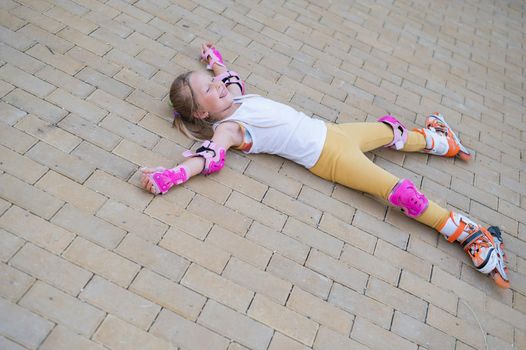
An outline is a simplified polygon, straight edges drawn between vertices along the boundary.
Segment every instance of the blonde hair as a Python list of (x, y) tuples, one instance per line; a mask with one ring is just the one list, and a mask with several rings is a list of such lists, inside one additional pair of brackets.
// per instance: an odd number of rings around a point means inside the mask
[(213, 135), (213, 131), (211, 123), (201, 119), (195, 118), (194, 115), (198, 110), (199, 106), (195, 100), (193, 92), (189, 82), (190, 77), (193, 71), (189, 71), (180, 75), (175, 79), (170, 88), (169, 98), (174, 109), (174, 115), (173, 126), (188, 137), (195, 140), (202, 141), (211, 139)]

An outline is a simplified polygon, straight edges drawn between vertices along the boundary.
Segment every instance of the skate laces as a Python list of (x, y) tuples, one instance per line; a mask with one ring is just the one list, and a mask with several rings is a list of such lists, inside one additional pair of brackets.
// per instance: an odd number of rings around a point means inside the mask
[(448, 127), (434, 114), (430, 116), (429, 116), (426, 121), (426, 128), (445, 135), (447, 138), (448, 134)]
[(471, 257), (476, 267), (478, 267), (485, 262), (493, 251), (495, 247), (493, 241), (488, 237), (491, 237), (485, 228), (471, 225), (467, 225), (466, 228), (467, 228), (466, 232), (469, 232), (469, 235), (463, 243), (463, 246), (465, 243), (464, 249)]

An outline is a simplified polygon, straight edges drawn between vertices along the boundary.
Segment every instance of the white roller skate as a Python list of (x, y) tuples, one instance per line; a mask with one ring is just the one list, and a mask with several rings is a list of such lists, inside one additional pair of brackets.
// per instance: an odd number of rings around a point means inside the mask
[(453, 157), (457, 156), (461, 159), (465, 161), (469, 160), (472, 157), (470, 151), (462, 145), (461, 141), (446, 122), (442, 114), (435, 112), (426, 119), (426, 124), (425, 128), (419, 129), (414, 129), (414, 131), (421, 133), (426, 138), (426, 147), (423, 152), (426, 153), (448, 157)]
[(498, 286), (502, 288), (509, 288), (510, 284), (506, 264), (506, 256), (503, 250), (504, 246), (502, 240), (502, 236), (499, 228), (493, 225), (487, 229), (478, 225), (463, 215), (451, 212), (447, 222), (438, 230), (445, 236), (449, 242), (459, 241), (463, 248), (470, 257), (475, 267), (479, 272), (490, 275)]

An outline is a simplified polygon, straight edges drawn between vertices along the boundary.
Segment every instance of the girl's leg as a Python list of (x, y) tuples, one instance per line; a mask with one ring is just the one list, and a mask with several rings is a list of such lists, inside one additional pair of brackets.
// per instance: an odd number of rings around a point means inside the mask
[[(484, 228), (463, 215), (449, 211), (430, 200), (427, 200), (428, 205), (426, 209), (417, 216), (413, 218), (417, 221), (433, 228), (442, 234), (451, 243), (456, 241), (460, 242), (463, 248), (470, 257), (478, 271), (491, 275), (497, 285), (503, 288), (509, 288), (508, 270), (506, 266), (506, 258), (503, 248), (502, 237), (498, 227)], [(337, 162), (334, 172), (336, 182), (371, 194), (393, 203), (388, 198), (397, 193), (398, 184), (403, 184), (393, 175), (376, 165), (359, 150), (349, 152), (348, 157)], [(414, 200), (414, 196), (405, 192), (406, 196), (410, 197), (409, 204)], [(406, 213), (411, 211), (407, 209)]]
[[(393, 141), (393, 130), (389, 125), (379, 122), (373, 122), (371, 123), (351, 123), (338, 125), (342, 132), (348, 135), (352, 135), (353, 141), (359, 147), (362, 152), (368, 152), (386, 145)], [(423, 151), (426, 145), (426, 138), (421, 134), (414, 131), (408, 131), (408, 136), (407, 141), (401, 150), (407, 152), (416, 152)]]
[[(377, 123), (366, 125), (329, 125), (327, 137), (320, 159), (310, 171), (321, 177), (361, 191), (366, 192), (390, 202), (391, 196), (398, 193), (404, 182), (400, 182), (398, 178), (376, 165), (363, 154), (363, 150), (373, 149), (382, 145), (386, 140), (392, 139), (392, 132)], [(503, 248), (502, 239), (498, 227), (491, 227), (487, 229), (478, 225), (463, 215), (449, 211), (428, 200), (428, 207), (413, 218), (435, 229), (444, 235), (450, 242), (459, 241), (472, 260), (478, 271), (491, 275), (499, 287), (509, 288), (509, 281)], [(425, 197), (413, 186), (411, 191), (404, 191), (405, 198), (401, 201), (409, 205), (417, 198)], [(419, 147), (421, 140), (408, 138), (409, 147)], [(374, 135), (367, 135), (370, 131)]]
[[(330, 125), (325, 146), (319, 161), (311, 170), (315, 174), (329, 180), (372, 195), (387, 201), (391, 192), (400, 179), (375, 164), (364, 155), (363, 151), (378, 148), (392, 141), (393, 133), (390, 127), (382, 123), (351, 123), (353, 124)], [(416, 220), (433, 228), (437, 229), (449, 218), (449, 212), (430, 200), (428, 207)], [(406, 144), (409, 151), (421, 149), (426, 142), (420, 134), (414, 133)]]
[(457, 156), (461, 159), (466, 161), (471, 158), (471, 152), (464, 146), (440, 113), (432, 113), (426, 120), (425, 127), (420, 129), (415, 129), (411, 132), (399, 121), (395, 118), (391, 116), (385, 116), (377, 120), (390, 126), (393, 132), (393, 140), (387, 144), (386, 147), (408, 151), (410, 149), (403, 146), (407, 143), (411, 144), (411, 139), (416, 137), (415, 132), (419, 133), (425, 141), (424, 148), (417, 148), (416, 150), (426, 153), (436, 155), (447, 157), (453, 157)]
[[(358, 149), (356, 149), (347, 155), (345, 160), (338, 161), (334, 170), (334, 181), (345, 186), (364, 192), (368, 193), (387, 202), (389, 196), (393, 189), (400, 179), (375, 164)], [(441, 207), (434, 202), (429, 200), (427, 209), (419, 216), (414, 219), (437, 230), (446, 221), (449, 216), (449, 211)]]

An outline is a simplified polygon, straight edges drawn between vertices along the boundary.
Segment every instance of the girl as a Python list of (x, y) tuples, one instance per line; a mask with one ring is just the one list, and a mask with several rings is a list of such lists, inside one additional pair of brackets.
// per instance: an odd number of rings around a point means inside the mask
[(257, 95), (245, 95), (243, 82), (235, 72), (227, 70), (220, 54), (210, 43), (202, 45), (201, 57), (207, 64), (207, 68), (213, 70), (215, 78), (203, 72), (188, 72), (176, 78), (170, 89), (170, 99), (174, 109), (174, 125), (187, 136), (204, 142), (195, 152), (187, 151), (182, 154), (189, 159), (172, 169), (156, 168), (143, 168), (141, 180), (143, 187), (154, 194), (164, 194), (172, 187), (184, 183), (191, 177), (201, 173), (207, 175), (221, 170), (226, 159), (226, 151), (232, 147), (246, 153), (268, 153), (280, 155), (302, 165), (320, 177), (378, 197), (401, 209), (406, 215), (439, 231), (450, 242), (458, 241), (471, 258), (476, 269), (481, 272), (490, 275), (499, 287), (508, 288), (509, 282), (500, 230), (493, 226), (487, 229), (477, 224), (465, 216), (455, 212), (450, 212), (431, 201), (408, 179), (399, 179), (371, 162), (363, 153), (383, 146), (407, 152), (421, 152), (448, 157), (458, 156), (465, 160), (469, 159), (469, 153), (462, 145), (441, 114), (435, 113), (427, 118), (425, 128), (409, 131), (402, 123), (392, 116), (384, 116), (375, 123), (334, 124), (311, 118), (285, 105)]

